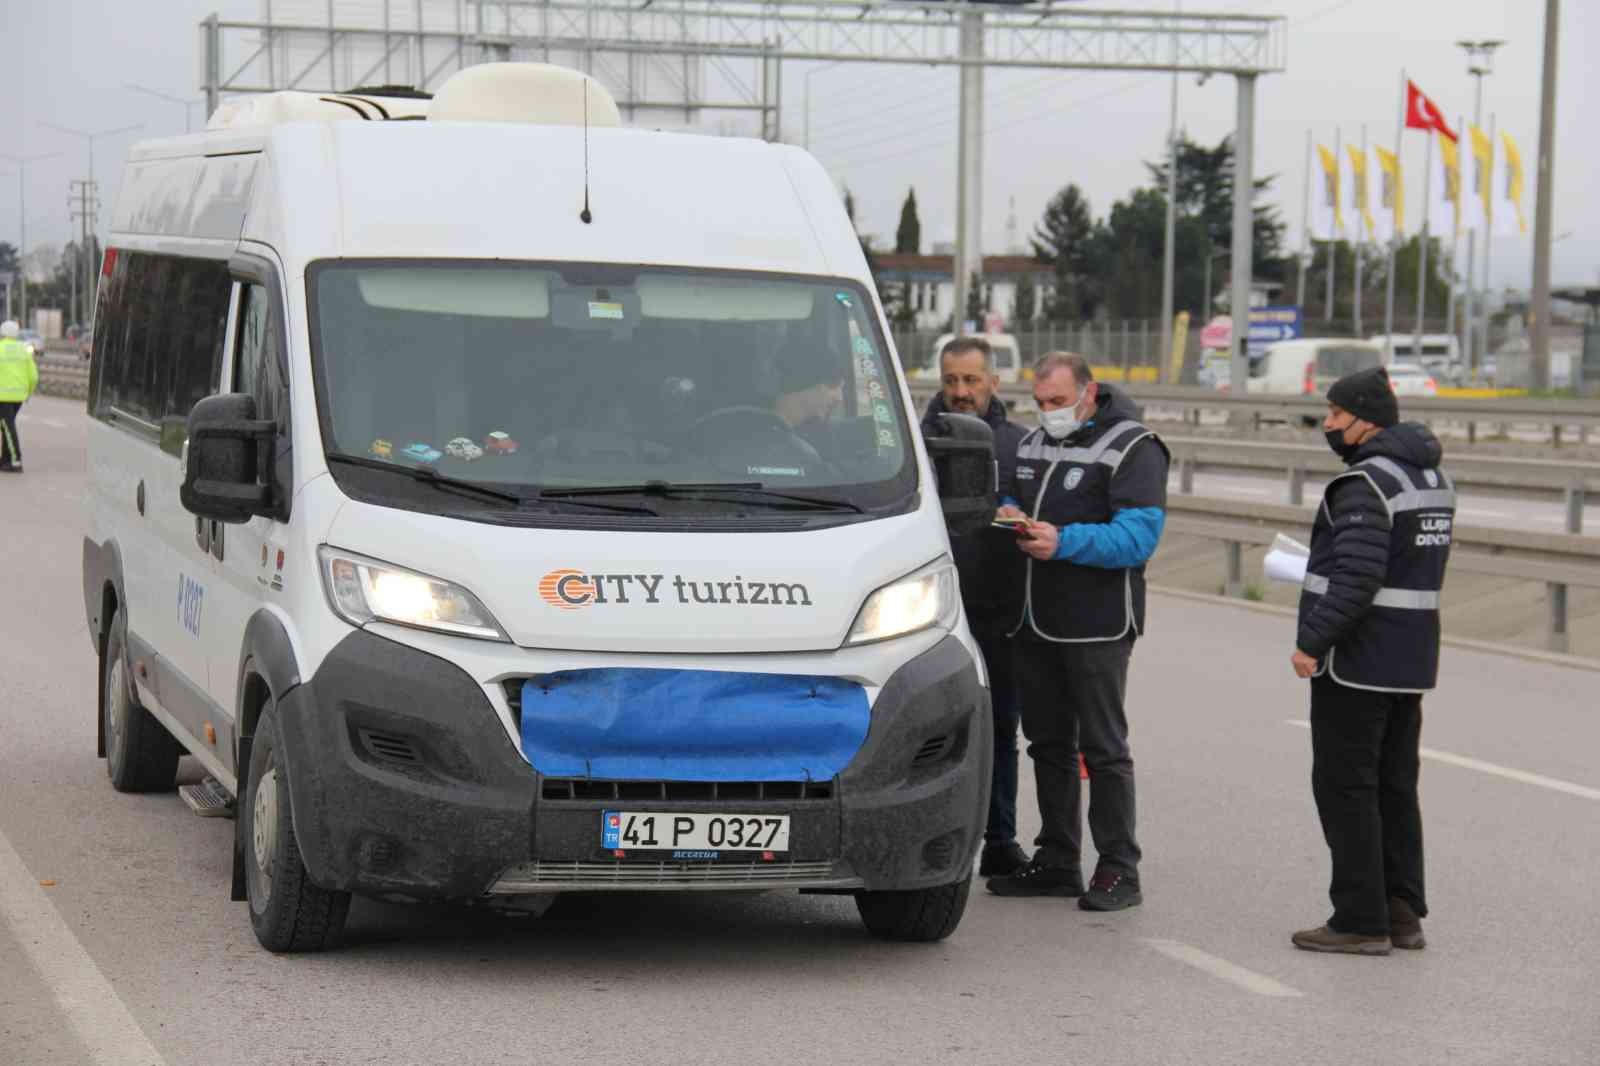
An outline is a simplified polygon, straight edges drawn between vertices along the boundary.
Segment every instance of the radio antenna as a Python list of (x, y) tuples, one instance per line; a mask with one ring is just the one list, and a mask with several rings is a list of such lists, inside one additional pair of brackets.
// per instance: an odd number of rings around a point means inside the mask
[(589, 156), (588, 77), (584, 76), (583, 82), (584, 150), (584, 203), (579, 218), (585, 224), (591, 224), (593, 216), (590, 209), (589, 198)]

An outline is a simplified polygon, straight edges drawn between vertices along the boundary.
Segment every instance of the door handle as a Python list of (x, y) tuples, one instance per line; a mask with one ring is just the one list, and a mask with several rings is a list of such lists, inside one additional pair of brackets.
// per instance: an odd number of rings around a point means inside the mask
[(224, 561), (224, 534), (225, 526), (222, 522), (213, 520), (209, 523), (210, 527), (210, 552), (218, 562)]
[(145, 484), (142, 479), (138, 484), (136, 491), (136, 507), (139, 515), (144, 516), (146, 509), (145, 496), (146, 498)]

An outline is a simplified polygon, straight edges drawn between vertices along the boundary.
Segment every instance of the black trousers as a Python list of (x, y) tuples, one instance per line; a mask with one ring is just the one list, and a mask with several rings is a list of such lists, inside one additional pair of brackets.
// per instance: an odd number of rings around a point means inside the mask
[(0, 402), (0, 467), (20, 465), (23, 460), (16, 425), (16, 416), (22, 404), (13, 402)]
[(1335, 910), (1328, 927), (1340, 932), (1374, 935), (1389, 934), (1388, 898), (1403, 898), (1419, 916), (1426, 916), (1422, 827), (1418, 796), (1421, 694), (1395, 694), (1352, 689), (1323, 676), (1311, 681), (1311, 716), (1313, 751), (1312, 789), (1333, 865), (1329, 894)]
[(1015, 642), (1006, 636), (1004, 623), (992, 624), (972, 622), (972, 632), (984, 659), (989, 678), (994, 738), (990, 801), (984, 837), (986, 847), (1013, 844), (1016, 838), (1016, 806), (1018, 786), (1018, 752), (1017, 741), (1020, 711), (1015, 662)]
[(1090, 776), (1088, 822), (1098, 856), (1097, 869), (1120, 873), (1136, 884), (1141, 853), (1135, 838), (1136, 817), (1134, 776), (1124, 704), (1128, 667), (1135, 638), (1114, 641), (1061, 645), (1023, 637), (1016, 646), (1023, 729), (1029, 742), (1028, 753), (1033, 762), (1042, 828), (1036, 840), (1036, 860), (1047, 865), (1081, 865), (1082, 792), (1079, 756), (1081, 752)]

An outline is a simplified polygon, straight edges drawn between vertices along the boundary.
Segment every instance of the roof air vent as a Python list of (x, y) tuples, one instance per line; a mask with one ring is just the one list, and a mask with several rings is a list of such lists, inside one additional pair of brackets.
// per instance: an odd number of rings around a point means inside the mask
[(451, 77), (438, 89), (428, 111), (430, 121), (504, 122), (549, 125), (583, 126), (587, 107), (587, 125), (595, 127), (620, 126), (620, 115), (612, 95), (597, 81), (574, 69), (548, 64), (499, 62), (467, 67)]

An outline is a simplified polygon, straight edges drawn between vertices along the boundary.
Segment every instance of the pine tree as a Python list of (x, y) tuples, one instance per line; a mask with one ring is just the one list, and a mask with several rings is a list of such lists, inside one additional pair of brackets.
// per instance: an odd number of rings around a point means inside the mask
[(895, 252), (905, 254), (917, 254), (920, 249), (920, 225), (914, 188), (910, 188), (903, 204), (896, 236)]
[(1071, 321), (1091, 318), (1098, 303), (1099, 279), (1105, 277), (1096, 267), (1094, 243), (1095, 229), (1088, 201), (1077, 184), (1068, 184), (1052, 197), (1030, 241), (1037, 259), (1053, 265), (1055, 278), (1053, 288), (1045, 303), (1045, 316), (1058, 321)]

